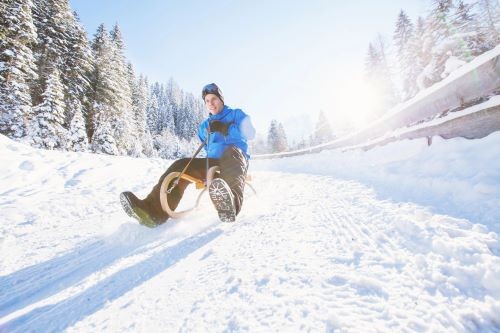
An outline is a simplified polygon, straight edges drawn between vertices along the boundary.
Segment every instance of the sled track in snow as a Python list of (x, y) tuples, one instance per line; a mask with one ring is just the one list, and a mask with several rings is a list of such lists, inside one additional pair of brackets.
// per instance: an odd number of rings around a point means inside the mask
[[(8, 332), (25, 332), (33, 329), (43, 331), (46, 327), (57, 331), (65, 329), (110, 301), (122, 295), (130, 289), (142, 284), (195, 250), (216, 238), (222, 232), (216, 228), (204, 230), (186, 239), (177, 239), (164, 234), (154, 235), (151, 231), (137, 225), (130, 225), (120, 229), (114, 234), (105, 239), (92, 242), (74, 251), (40, 264), (29, 267), (0, 278), (0, 331), (6, 328)], [(141, 239), (129, 242), (119, 234), (132, 232), (147, 235)], [(78, 313), (77, 317), (61, 318), (61, 314), (68, 312)], [(144, 260), (127, 264), (123, 262), (135, 257), (140, 257)], [(43, 301), (52, 297), (51, 303)], [(23, 310), (17, 315), (13, 315), (17, 310)], [(10, 317), (14, 318), (6, 321)]]
[[(500, 331), (495, 292), (495, 280), (483, 281), (499, 261), (500, 244), (498, 237), (466, 221), (433, 214), (423, 208), (410, 203), (401, 204), (378, 200), (374, 191), (358, 183), (337, 180), (331, 177), (300, 174), (257, 172), (253, 181), (259, 196), (248, 197), (236, 224), (213, 224), (217, 216), (209, 204), (186, 219), (151, 230), (129, 223), (122, 225), (113, 235), (78, 248), (60, 257), (0, 277), (0, 330), (23, 332), (43, 328), (50, 331), (147, 331), (160, 327), (173, 331), (194, 331), (204, 328), (214, 331), (331, 331), (339, 328), (341, 332), (378, 331)], [(181, 238), (178, 228), (192, 223), (195, 232)]]

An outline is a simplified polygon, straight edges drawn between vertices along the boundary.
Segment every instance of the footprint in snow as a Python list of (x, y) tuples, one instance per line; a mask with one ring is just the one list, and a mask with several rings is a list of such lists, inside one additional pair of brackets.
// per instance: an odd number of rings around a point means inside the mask
[(28, 161), (24, 161), (19, 165), (19, 169), (27, 171), (30, 171), (34, 170), (34, 164)]

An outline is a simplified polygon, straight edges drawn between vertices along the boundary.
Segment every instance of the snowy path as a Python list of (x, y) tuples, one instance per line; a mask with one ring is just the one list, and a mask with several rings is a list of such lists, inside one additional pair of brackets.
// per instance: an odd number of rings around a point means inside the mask
[[(434, 214), (419, 205), (379, 200), (373, 190), (359, 183), (340, 180), (327, 176), (261, 171), (253, 172), (254, 184), (260, 195), (249, 196), (236, 224), (220, 224), (206, 197), (199, 211), (184, 220), (169, 223), (154, 230), (142, 228), (122, 213), (116, 199), (119, 191), (129, 188), (144, 195), (165, 165), (160, 162), (108, 157), (58, 153), (39, 155), (28, 148), (4, 145), (1, 167), (0, 207), (3, 219), (0, 230), (2, 257), (0, 276), (0, 332), (57, 331), (81, 332), (232, 331), (310, 331), (344, 332), (500, 331), (500, 241), (498, 235), (466, 220)], [(31, 172), (23, 175), (18, 166), (28, 167)], [(193, 200), (194, 192), (189, 192), (187, 200)]]

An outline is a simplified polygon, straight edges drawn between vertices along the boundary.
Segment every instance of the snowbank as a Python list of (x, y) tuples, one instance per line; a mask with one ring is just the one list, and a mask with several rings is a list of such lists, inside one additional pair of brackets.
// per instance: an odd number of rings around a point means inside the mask
[(428, 147), (426, 139), (402, 141), (366, 151), (326, 151), (316, 154), (279, 159), (251, 161), (251, 170), (275, 170), (291, 172), (304, 172), (323, 175), (330, 175), (343, 179), (356, 180), (366, 185), (372, 186), (380, 197), (398, 202), (412, 202), (431, 207), (434, 212), (469, 219), (473, 222), (487, 225), (492, 230), (500, 232), (500, 132), (496, 132), (480, 140), (470, 140), (459, 138), (448, 140), (434, 137), (432, 145)]

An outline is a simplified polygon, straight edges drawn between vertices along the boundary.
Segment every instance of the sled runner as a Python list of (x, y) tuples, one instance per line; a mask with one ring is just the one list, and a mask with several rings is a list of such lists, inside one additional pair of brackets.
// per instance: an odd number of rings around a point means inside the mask
[[(162, 208), (172, 219), (180, 218), (186, 215), (198, 207), (203, 194), (206, 192), (212, 181), (216, 176), (219, 171), (219, 167), (215, 166), (210, 168), (207, 173), (207, 178), (206, 183), (204, 180), (193, 177), (185, 173), (177, 172), (171, 172), (165, 177), (161, 185), (160, 192), (160, 200)], [(179, 180), (182, 179), (196, 185), (196, 189), (201, 190), (193, 207), (182, 211), (175, 211), (169, 207), (168, 201), (168, 197), (170, 190), (168, 185)], [(251, 189), (255, 195), (256, 191), (250, 183), (251, 179), (250, 175), (247, 175), (245, 181), (246, 185)]]

